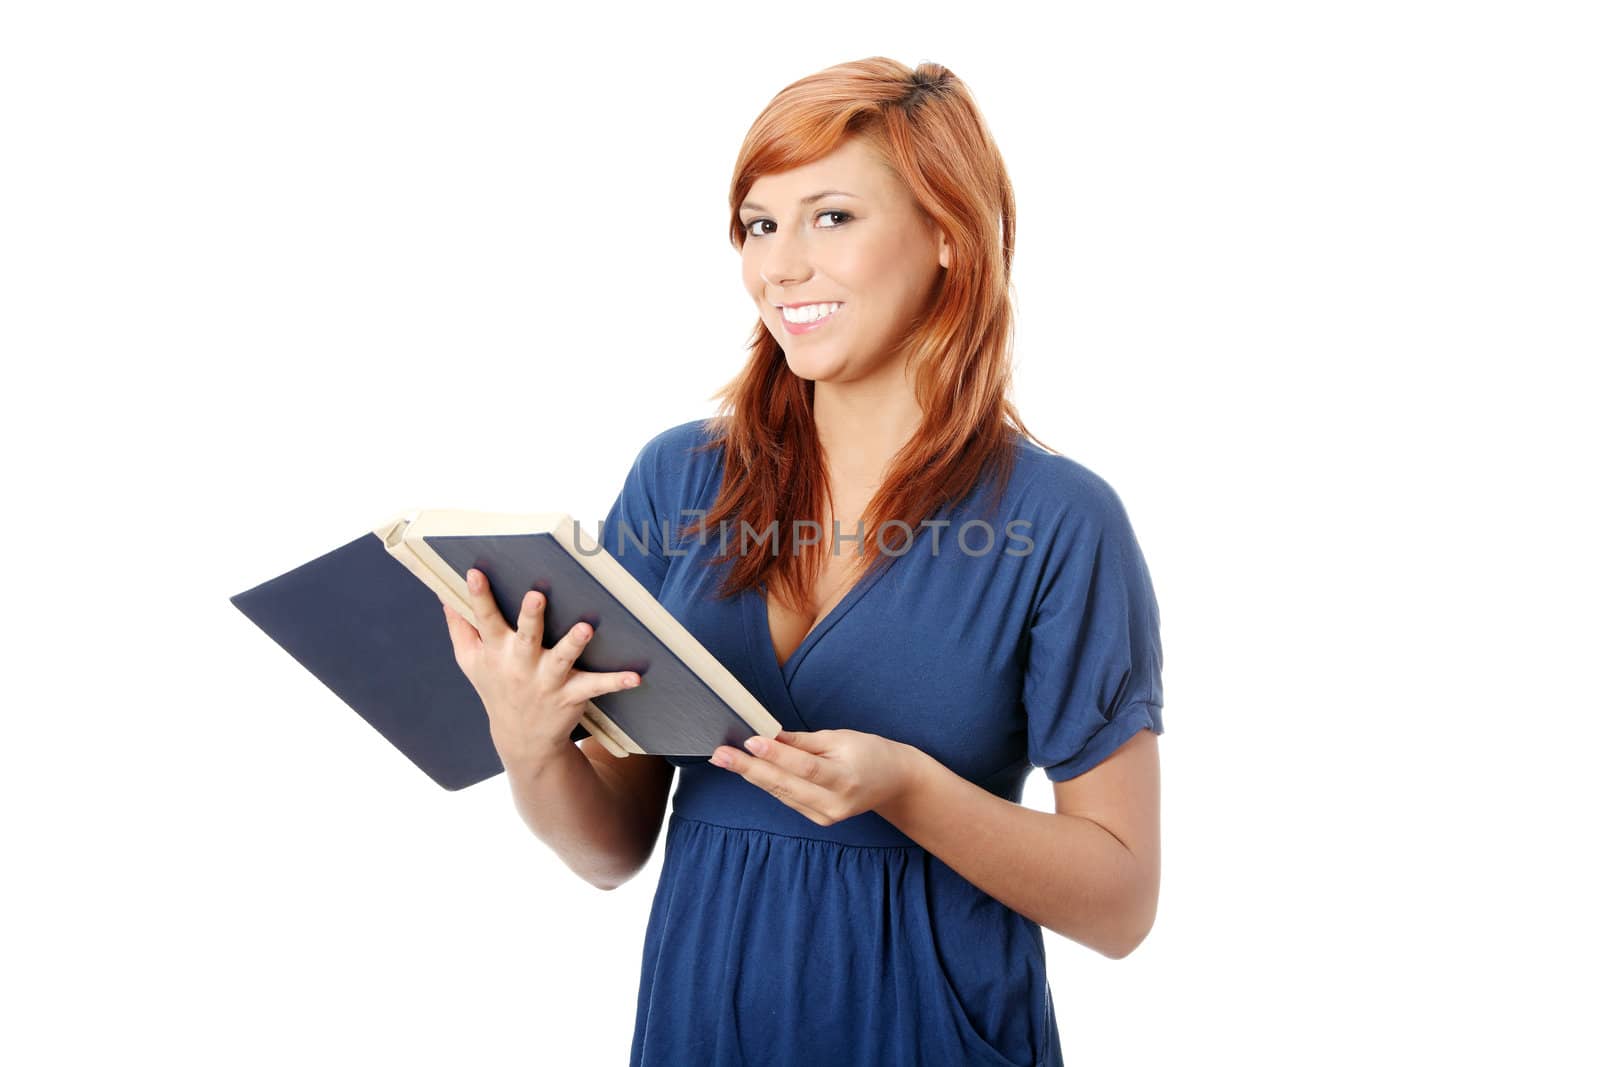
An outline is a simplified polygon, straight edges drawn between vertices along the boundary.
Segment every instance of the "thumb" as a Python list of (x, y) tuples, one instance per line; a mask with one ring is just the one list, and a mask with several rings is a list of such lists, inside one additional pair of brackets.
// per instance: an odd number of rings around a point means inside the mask
[(821, 754), (829, 748), (819, 731), (805, 732), (782, 730), (775, 736), (775, 740), (814, 754)]
[(456, 649), (465, 651), (469, 650), (474, 651), (481, 645), (481, 638), (473, 624), (449, 606), (441, 602), (451, 640)]

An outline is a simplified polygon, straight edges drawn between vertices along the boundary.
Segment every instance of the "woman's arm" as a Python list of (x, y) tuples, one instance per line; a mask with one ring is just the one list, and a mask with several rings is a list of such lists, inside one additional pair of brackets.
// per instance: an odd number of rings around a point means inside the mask
[(1136, 949), (1155, 921), (1157, 889), (1161, 881), (1160, 800), (1155, 734), (1145, 728), (1093, 769), (1056, 785), (1056, 814), (1034, 811), (969, 782), (917, 747), (859, 730), (780, 731), (776, 738), (750, 737), (744, 750), (720, 745), (710, 759), (766, 791), (823, 827), (873, 810), (974, 885), (1013, 910), (1114, 960)]
[(556, 853), (578, 875), (602, 890), (614, 889), (627, 881), (648, 862), (661, 828), (674, 769), (662, 756), (635, 754), (619, 760), (597, 743), (565, 743), (545, 759), (508, 765), (507, 773), (516, 808), (530, 830)]
[(905, 745), (913, 765), (906, 788), (876, 809), (880, 815), (984, 892), (1037, 923), (1116, 960), (1127, 956), (1144, 940), (1154, 923), (1159, 885), (1159, 770), (1156, 735), (1145, 728), (1098, 766), (1075, 778), (1055, 784), (1056, 814), (1036, 811), (993, 794), (953, 772), (922, 751)]

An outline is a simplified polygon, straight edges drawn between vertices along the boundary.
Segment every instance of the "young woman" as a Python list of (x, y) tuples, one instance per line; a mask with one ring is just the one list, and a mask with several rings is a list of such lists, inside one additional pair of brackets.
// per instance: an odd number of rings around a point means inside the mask
[[(731, 234), (759, 320), (746, 369), (722, 394), (723, 414), (666, 428), (644, 445), (601, 529), (604, 543), (787, 728), (776, 739), (718, 751), (713, 760), (609, 755), (602, 746), (568, 740), (585, 700), (636, 683), (638, 675), (574, 670), (589, 628), (581, 624), (545, 650), (539, 596), (529, 593), (514, 630), (501, 618), (479, 572), (470, 577), (481, 633), (457, 615), (448, 620), (458, 659), (482, 697), (523, 818), (575, 871), (604, 889), (626, 882), (651, 856), (677, 768), (663, 867), (645, 939), (632, 1065), (1059, 1065), (1062, 1046), (1046, 971), (1041, 925), (1110, 957), (1126, 956), (1152, 928), (1159, 877), (1157, 744), (1163, 705), (1158, 608), (1144, 560), (1119, 497), (1101, 477), (1033, 440), (1008, 398), (1013, 197), (1003, 162), (966, 87), (945, 68), (873, 59), (840, 65), (787, 86), (754, 123), (734, 169)], [(1020, 805), (1024, 778), (1036, 766), (1055, 784), (1055, 814)]]

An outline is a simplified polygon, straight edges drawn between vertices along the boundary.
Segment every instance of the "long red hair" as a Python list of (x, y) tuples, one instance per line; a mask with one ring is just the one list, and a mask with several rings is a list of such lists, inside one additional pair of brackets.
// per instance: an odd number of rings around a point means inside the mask
[[(895, 456), (863, 519), (866, 536), (860, 543), (867, 568), (878, 566), (907, 547), (919, 523), (946, 504), (963, 500), (991, 464), (1001, 490), (1009, 478), (1017, 433), (1032, 439), (1010, 398), (1012, 335), (1011, 268), (1014, 245), (1014, 195), (1002, 158), (969, 91), (950, 70), (928, 62), (913, 69), (889, 58), (875, 57), (833, 66), (785, 86), (756, 118), (738, 154), (730, 195), (730, 240), (742, 252), (745, 235), (738, 209), (758, 177), (804, 165), (832, 153), (846, 138), (860, 137), (896, 171), (917, 202), (949, 237), (952, 255), (929, 306), (912, 324), (899, 349), (906, 356), (923, 418), (915, 434)], [(758, 318), (742, 373), (712, 396), (721, 401), (708, 449), (725, 447), (724, 478), (714, 506), (682, 536), (719, 530), (727, 522), (727, 551), (712, 562), (736, 558), (719, 592), (728, 597), (764, 582), (787, 605), (804, 605), (829, 552), (831, 530), (801, 552), (793, 545), (796, 520), (819, 518), (828, 489), (811, 407), (815, 383), (793, 374), (777, 341)], [(777, 522), (777, 555), (769, 542), (756, 551), (740, 552), (742, 522), (758, 536)]]

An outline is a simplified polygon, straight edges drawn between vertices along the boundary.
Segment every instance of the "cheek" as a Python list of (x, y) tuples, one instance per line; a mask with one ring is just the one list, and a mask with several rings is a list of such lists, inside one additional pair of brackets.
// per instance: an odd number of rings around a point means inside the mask
[(894, 306), (902, 299), (901, 288), (905, 270), (902, 250), (894, 243), (874, 242), (838, 248), (827, 260), (826, 269), (829, 276), (843, 291), (845, 299), (857, 298), (870, 303), (874, 315)]
[(877, 279), (874, 289), (875, 298), (886, 315), (898, 319), (923, 305), (925, 276), (914, 266), (925, 250), (909, 245), (905, 247), (878, 248), (870, 265), (864, 267), (871, 272), (869, 276)]

